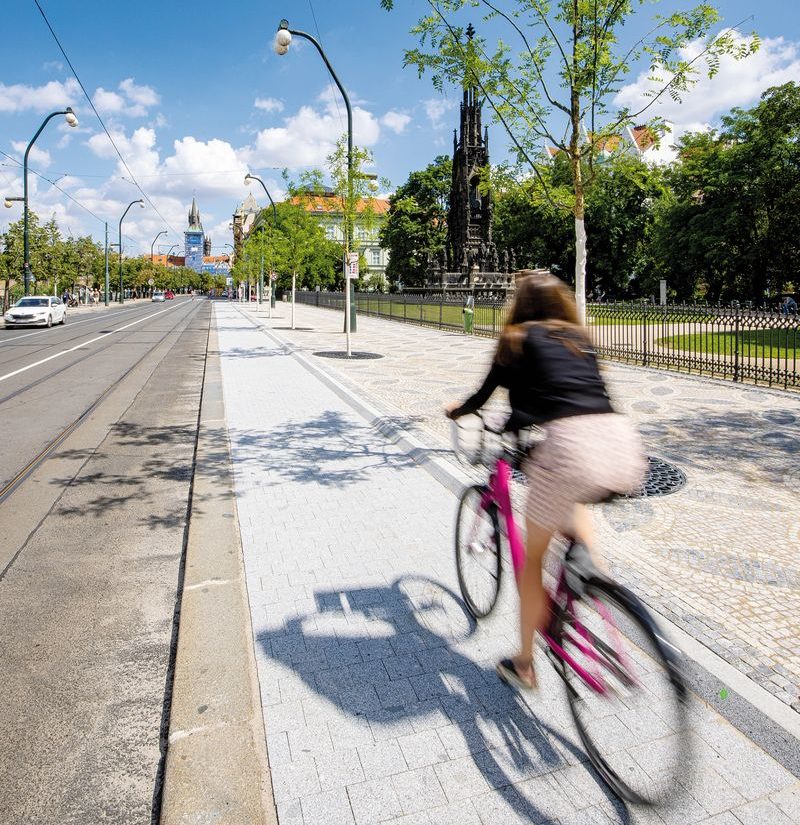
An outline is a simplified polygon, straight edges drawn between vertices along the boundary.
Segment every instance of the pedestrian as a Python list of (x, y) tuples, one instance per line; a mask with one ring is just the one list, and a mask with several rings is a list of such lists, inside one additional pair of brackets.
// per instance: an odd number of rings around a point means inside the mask
[(781, 306), (781, 313), (784, 315), (793, 315), (797, 314), (798, 308), (797, 301), (790, 295), (785, 297)]
[(498, 662), (497, 670), (502, 679), (525, 689), (536, 685), (532, 654), (534, 634), (544, 629), (549, 618), (548, 598), (542, 583), (542, 563), (554, 532), (577, 539), (592, 552), (594, 539), (591, 515), (584, 505), (603, 500), (610, 492), (630, 493), (637, 489), (647, 469), (640, 438), (627, 419), (614, 411), (598, 367), (596, 355), (589, 335), (578, 319), (575, 300), (566, 284), (551, 274), (523, 271), (517, 275), (515, 296), (489, 372), (480, 389), (463, 403), (452, 403), (444, 409), (451, 420), (481, 409), (497, 387), (507, 387), (512, 413), (506, 428), (513, 431), (533, 424), (542, 428), (545, 438), (522, 466), (528, 479), (526, 560), (519, 583), (520, 609), (520, 646), (516, 655)]

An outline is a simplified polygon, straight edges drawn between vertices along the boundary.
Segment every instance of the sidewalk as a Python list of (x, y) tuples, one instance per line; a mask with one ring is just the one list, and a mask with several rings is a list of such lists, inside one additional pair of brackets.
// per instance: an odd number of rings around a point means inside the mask
[[(543, 688), (528, 707), (499, 685), (493, 669), (496, 659), (515, 647), (515, 599), (507, 589), (493, 618), (474, 631), (459, 606), (452, 553), (453, 495), (357, 415), (354, 410), (248, 319), (235, 305), (216, 303), (222, 374), (272, 780), (281, 825), (324, 823), (514, 823), (703, 822), (715, 825), (768, 822), (783, 825), (800, 819), (800, 787), (794, 777), (704, 704), (693, 704), (693, 728), (699, 769), (679, 807), (663, 814), (623, 811), (591, 776), (579, 747), (557, 677), (543, 661), (538, 668)], [(661, 734), (657, 720), (634, 715), (627, 724), (646, 727), (652, 741), (629, 754), (632, 764), (646, 765), (656, 752)], [(339, 314), (306, 312), (298, 306), (298, 324), (321, 327), (341, 320)], [(369, 363), (381, 365), (383, 377), (363, 381), (402, 380), (401, 371), (385, 359)], [(414, 357), (413, 330), (404, 327), (408, 357)], [(325, 331), (315, 334), (314, 350), (329, 348)], [(416, 407), (424, 416), (427, 395), (422, 390)], [(359, 332), (358, 350), (373, 343)], [(446, 354), (425, 353), (444, 363)], [(442, 336), (449, 346), (461, 338)]]
[[(675, 464), (687, 475), (688, 485), (677, 494), (614, 504), (598, 509), (597, 525), (601, 547), (611, 554), (609, 560), (616, 576), (648, 599), (650, 604), (713, 652), (795, 711), (800, 711), (800, 524), (798, 515), (800, 436), (800, 418), (797, 395), (606, 362), (603, 366), (616, 406), (634, 419), (651, 454)], [(441, 332), (385, 320), (359, 317), (359, 331), (353, 338), (353, 349), (381, 353), (381, 360), (350, 361), (313, 359), (360, 395), (414, 429), (431, 443), (449, 448), (448, 424), (440, 412), (444, 401), (464, 397), (481, 382), (495, 345), (491, 340)], [(297, 305), (297, 331), (287, 330), (290, 306), (279, 306), (283, 317), (264, 322), (305, 353), (344, 348), (341, 313)]]

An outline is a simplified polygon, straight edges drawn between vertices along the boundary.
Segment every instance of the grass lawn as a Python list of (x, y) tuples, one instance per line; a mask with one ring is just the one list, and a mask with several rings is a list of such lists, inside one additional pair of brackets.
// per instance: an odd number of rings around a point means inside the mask
[[(795, 330), (780, 329), (766, 330), (744, 330), (739, 333), (739, 353), (741, 357), (762, 358), (791, 361), (800, 357), (800, 333)], [(675, 336), (657, 339), (658, 344), (672, 349), (695, 352), (702, 352), (733, 357), (735, 350), (735, 334), (725, 332), (712, 332), (700, 334)]]

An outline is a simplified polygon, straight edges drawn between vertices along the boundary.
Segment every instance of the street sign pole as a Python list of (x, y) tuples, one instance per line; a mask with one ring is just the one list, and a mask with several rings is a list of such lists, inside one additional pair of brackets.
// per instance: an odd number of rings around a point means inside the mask
[(109, 291), (110, 287), (109, 278), (109, 269), (108, 246), (108, 223), (105, 221), (105, 279), (104, 302), (107, 308), (109, 305)]

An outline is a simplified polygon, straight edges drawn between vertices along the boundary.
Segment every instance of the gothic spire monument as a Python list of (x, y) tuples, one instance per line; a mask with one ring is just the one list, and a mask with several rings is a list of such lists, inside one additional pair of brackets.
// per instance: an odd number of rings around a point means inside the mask
[(188, 229), (184, 231), (185, 239), (185, 266), (199, 272), (203, 272), (203, 260), (205, 241), (204, 231), (200, 219), (200, 214), (194, 197), (188, 217)]
[[(481, 270), (487, 270), (493, 248), (491, 226), (493, 206), (491, 192), (481, 194), (479, 187), (480, 169), (489, 166), (488, 127), (483, 131), (481, 122), (482, 104), (474, 85), (464, 91), (460, 111), (460, 124), (458, 132), (454, 131), (453, 158), (447, 245), (450, 271), (469, 275), (475, 265)], [(466, 32), (470, 42), (475, 34), (471, 24)]]

